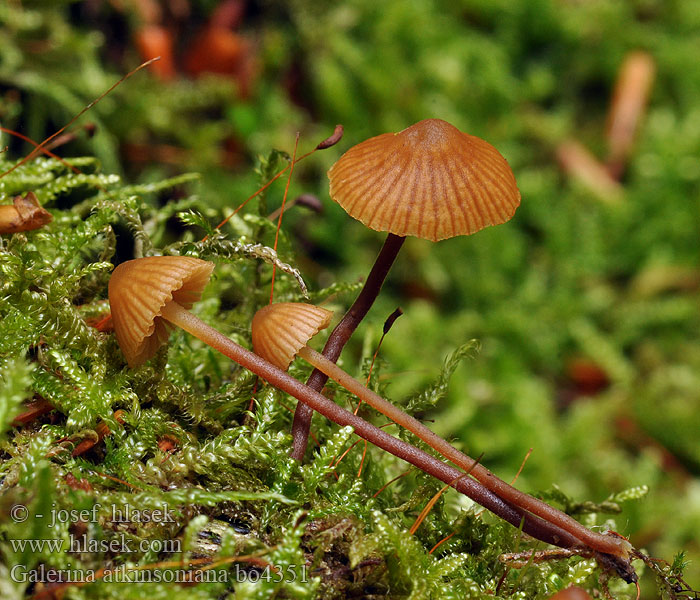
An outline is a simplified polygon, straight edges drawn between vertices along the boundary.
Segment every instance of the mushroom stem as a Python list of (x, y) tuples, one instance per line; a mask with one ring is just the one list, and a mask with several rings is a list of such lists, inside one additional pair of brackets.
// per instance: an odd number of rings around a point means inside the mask
[[(291, 395), (341, 426), (352, 426), (357, 435), (413, 465), (449, 485), (516, 527), (521, 527), (524, 532), (544, 542), (566, 548), (582, 548), (581, 542), (563, 529), (513, 505), (462, 472), (446, 464), (423, 451), (387, 433), (341, 407), (292, 377), (266, 360), (247, 350), (205, 323), (173, 300), (161, 307), (160, 316), (183, 329), (281, 390)], [(628, 573), (630, 568), (626, 550), (619, 543), (614, 552), (604, 554), (605, 558), (621, 573)]]
[(500, 479), (477, 461), (458, 450), (415, 418), (375, 393), (324, 356), (306, 345), (299, 350), (297, 354), (356, 396), (401, 426), (410, 431), (446, 458), (467, 472), (491, 491), (504, 500), (545, 520), (561, 528), (596, 551), (618, 555), (622, 552), (626, 556), (632, 548), (628, 541), (593, 532), (571, 517), (540, 500), (519, 490)]
[[(330, 334), (323, 350), (323, 355), (329, 360), (333, 362), (337, 361), (343, 348), (378, 296), (384, 281), (406, 238), (389, 233), (358, 297), (343, 318)], [(313, 411), (307, 404), (299, 403), (296, 408), (292, 427), (293, 445), (291, 456), (297, 460), (301, 461), (306, 451)], [(319, 370), (314, 370), (306, 383), (310, 388), (320, 392), (328, 380), (328, 376)]]

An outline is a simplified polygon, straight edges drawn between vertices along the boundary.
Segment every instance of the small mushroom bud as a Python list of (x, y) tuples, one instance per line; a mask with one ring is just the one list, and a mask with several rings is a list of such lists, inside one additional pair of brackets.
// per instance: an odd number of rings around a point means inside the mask
[(18, 195), (13, 198), (13, 205), (4, 205), (0, 206), (0, 234), (7, 234), (33, 230), (41, 227), (52, 221), (52, 215), (41, 206), (33, 192), (29, 192), (23, 197)]
[(591, 600), (591, 596), (583, 589), (579, 587), (575, 586), (571, 586), (558, 592), (549, 598), (549, 600)]

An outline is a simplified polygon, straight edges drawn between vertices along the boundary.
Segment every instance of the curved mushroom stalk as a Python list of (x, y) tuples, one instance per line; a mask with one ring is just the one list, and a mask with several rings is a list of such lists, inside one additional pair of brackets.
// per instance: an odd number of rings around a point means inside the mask
[(415, 435), (454, 464), (463, 469), (490, 490), (506, 501), (560, 527), (590, 547), (600, 552), (615, 553), (624, 548), (628, 553), (633, 547), (621, 538), (599, 534), (590, 530), (571, 517), (540, 500), (516, 489), (496, 476), (477, 461), (458, 450), (419, 421), (365, 386), (330, 360), (307, 345), (308, 341), (330, 323), (332, 313), (323, 308), (301, 303), (276, 303), (264, 307), (257, 312), (252, 322), (252, 335), (254, 351), (283, 370), (287, 369), (295, 356), (299, 356), (354, 395)]
[[(425, 119), (398, 133), (387, 133), (369, 139), (349, 149), (328, 171), (330, 196), (351, 216), (373, 229), (389, 233), (360, 294), (346, 315), (329, 337), (322, 354), (336, 362), (343, 347), (373, 304), (406, 236), (414, 236), (433, 241), (464, 235), (470, 235), (488, 226), (504, 223), (512, 217), (520, 203), (520, 196), (514, 176), (507, 162), (495, 148), (484, 140), (460, 131), (441, 119)], [(311, 412), (304, 404), (298, 404), (293, 425), (294, 448), (291, 456), (302, 461), (308, 440)], [(317, 390), (321, 390), (327, 379), (320, 371), (314, 371), (307, 384)]]
[[(334, 362), (338, 360), (343, 348), (359, 324), (364, 318), (378, 296), (384, 281), (406, 238), (389, 233), (360, 293), (348, 311), (329, 336), (323, 351), (324, 356)], [(292, 427), (293, 445), (291, 456), (297, 460), (301, 461), (306, 451), (313, 412), (307, 405), (300, 403), (296, 408)], [(317, 391), (322, 390), (328, 378), (324, 373), (315, 369), (307, 381), (308, 386)]]

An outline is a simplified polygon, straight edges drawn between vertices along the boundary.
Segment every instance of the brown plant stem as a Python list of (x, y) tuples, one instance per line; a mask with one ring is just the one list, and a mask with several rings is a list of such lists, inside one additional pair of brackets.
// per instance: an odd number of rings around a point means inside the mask
[[(202, 321), (178, 304), (171, 301), (160, 310), (162, 317), (185, 330), (281, 390), (291, 395), (341, 426), (351, 426), (358, 435), (442, 481), (453, 486), (457, 490), (516, 527), (521, 527), (524, 532), (544, 542), (565, 548), (586, 549), (577, 538), (558, 527), (514, 506), (487, 489), (479, 482), (421, 450), (386, 433), (331, 401), (257, 355), (242, 347)], [(628, 558), (621, 546), (618, 554), (600, 554), (606, 563), (616, 569), (621, 576), (628, 579), (636, 576), (630, 566)]]
[(411, 432), (451, 462), (471, 475), (488, 489), (504, 500), (547, 521), (565, 530), (587, 546), (599, 552), (616, 554), (620, 552), (620, 539), (608, 536), (592, 531), (568, 515), (544, 502), (517, 489), (499, 478), (477, 461), (457, 449), (422, 423), (368, 388), (341, 369), (334, 363), (308, 346), (303, 346), (297, 354), (324, 373), (358, 398), (371, 406), (405, 429)]
[[(323, 350), (323, 355), (329, 360), (336, 363), (343, 348), (376, 299), (390, 268), (406, 238), (389, 233), (360, 293), (355, 301), (343, 318), (330, 334)], [(297, 460), (301, 461), (306, 451), (313, 409), (304, 403), (299, 403), (296, 409), (292, 427), (293, 445), (291, 456)], [(306, 384), (315, 391), (320, 393), (329, 377), (317, 369), (312, 372)]]

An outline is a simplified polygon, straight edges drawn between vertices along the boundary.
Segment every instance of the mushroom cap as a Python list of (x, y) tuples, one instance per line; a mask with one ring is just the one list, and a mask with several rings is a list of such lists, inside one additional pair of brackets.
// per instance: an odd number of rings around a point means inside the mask
[(575, 586), (569, 586), (571, 587), (562, 590), (551, 596), (548, 600), (591, 600), (591, 596), (583, 589), (579, 587)]
[(513, 173), (505, 159), (493, 146), (481, 139), (462, 132), (441, 119), (425, 119), (398, 133), (387, 133), (369, 139), (349, 149), (329, 170), (330, 196), (350, 215), (372, 229), (389, 232), (399, 236), (410, 235), (435, 241), (461, 235), (470, 235), (487, 226), (500, 224), (510, 219), (520, 203), (520, 196)]
[(252, 341), (254, 352), (282, 370), (286, 370), (298, 352), (302, 348), (320, 331), (329, 326), (333, 313), (327, 309), (304, 303), (274, 303), (257, 310), (252, 322)]
[(33, 230), (40, 228), (49, 223), (53, 220), (52, 215), (40, 205), (34, 193), (30, 191), (23, 197), (20, 195), (13, 197), (13, 205), (0, 205), (0, 234), (8, 234)]
[(108, 292), (112, 318), (118, 343), (130, 367), (138, 366), (150, 358), (167, 340), (173, 326), (160, 316), (161, 309), (171, 300), (188, 309), (198, 300), (209, 280), (214, 264), (200, 259), (184, 256), (154, 256), (126, 261), (115, 268), (110, 279)]

